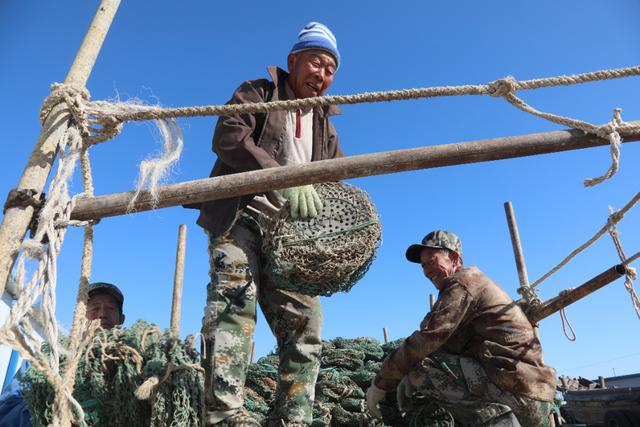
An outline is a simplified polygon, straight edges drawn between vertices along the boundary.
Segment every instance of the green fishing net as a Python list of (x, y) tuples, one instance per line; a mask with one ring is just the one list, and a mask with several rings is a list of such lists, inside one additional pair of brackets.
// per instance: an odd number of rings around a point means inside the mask
[[(74, 395), (85, 411), (84, 425), (89, 426), (175, 427), (200, 426), (204, 405), (203, 377), (198, 358), (190, 338), (180, 341), (161, 333), (158, 328), (139, 320), (131, 327), (99, 332), (88, 350), (81, 360), (77, 371)], [(385, 357), (403, 341), (399, 340), (382, 345), (375, 339), (364, 337), (353, 339), (338, 338), (323, 343), (320, 371), (317, 380), (312, 427), (350, 427), (414, 426), (453, 427), (453, 419), (447, 412), (418, 396), (414, 397), (412, 411), (402, 414), (396, 409), (395, 393), (389, 393), (380, 405), (384, 418), (384, 422), (371, 417), (366, 408), (365, 393), (379, 369)], [(278, 376), (278, 355), (272, 354), (262, 358), (248, 368), (245, 386), (245, 407), (261, 424), (265, 425), (276, 391)], [(43, 375), (30, 367), (21, 377), (22, 389), (35, 427), (46, 426), (51, 422), (52, 390)], [(139, 400), (134, 393), (148, 379), (158, 377), (159, 383), (147, 400)]]
[[(155, 426), (187, 427), (200, 425), (201, 414), (204, 409), (203, 377), (191, 337), (181, 341), (161, 333), (157, 326), (150, 325), (143, 321), (138, 321), (129, 328), (115, 328), (111, 330), (99, 330), (91, 345), (81, 359), (76, 374), (76, 383), (74, 395), (85, 411), (84, 426)], [(34, 427), (46, 426), (50, 424), (53, 399), (52, 388), (41, 373), (31, 367), (21, 377), (22, 391), (29, 409)], [(135, 398), (134, 391), (150, 377), (157, 377), (160, 382), (146, 401)], [(63, 357), (61, 364), (66, 363)]]
[[(346, 427), (375, 426), (454, 427), (453, 419), (448, 412), (419, 396), (414, 397), (412, 401), (414, 409), (406, 413), (400, 413), (396, 407), (395, 393), (389, 393), (380, 405), (384, 418), (384, 422), (375, 419), (367, 412), (365, 393), (379, 369), (384, 358), (404, 340), (398, 340), (382, 345), (375, 339), (363, 337), (354, 339), (337, 338), (331, 341), (323, 341), (321, 366), (316, 385), (316, 396), (313, 409), (314, 420), (311, 427), (327, 427), (331, 426)], [(259, 360), (250, 366), (245, 387), (247, 408), (253, 416), (264, 424), (277, 386), (278, 360), (277, 355), (270, 355)]]
[(367, 194), (361, 189), (345, 183), (335, 182), (316, 184), (315, 188), (325, 205), (316, 218), (305, 220), (292, 220), (287, 209), (282, 209), (277, 216), (269, 219), (262, 226), (265, 231), (263, 246), (271, 279), (281, 288), (309, 295), (322, 295), (327, 296), (339, 291), (348, 292), (367, 271), (373, 260), (381, 238), (381, 226), (376, 210)]

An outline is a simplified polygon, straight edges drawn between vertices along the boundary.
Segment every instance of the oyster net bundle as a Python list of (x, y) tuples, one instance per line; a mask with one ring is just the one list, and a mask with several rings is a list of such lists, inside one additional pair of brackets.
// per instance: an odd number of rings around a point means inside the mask
[[(80, 361), (74, 395), (84, 409), (84, 423), (77, 423), (84, 426), (181, 427), (201, 427), (204, 410), (204, 381), (202, 371), (198, 366), (200, 358), (193, 346), (192, 337), (179, 341), (160, 331), (157, 326), (139, 320), (129, 328), (119, 328), (98, 333), (87, 352)], [(341, 338), (323, 342), (319, 373), (317, 378), (312, 427), (381, 427), (385, 426), (408, 427), (454, 427), (452, 419), (447, 412), (420, 397), (413, 397), (413, 410), (404, 414), (396, 409), (395, 391), (388, 393), (380, 405), (384, 420), (376, 420), (366, 409), (365, 393), (385, 357), (402, 343), (402, 339), (385, 344), (367, 336), (353, 339)], [(248, 367), (245, 386), (245, 407), (260, 424), (265, 427), (268, 414), (272, 411), (279, 374), (279, 360), (277, 355), (269, 354)], [(41, 373), (31, 367), (21, 376), (22, 392), (28, 405), (34, 427), (51, 425), (52, 415), (52, 388)], [(152, 378), (160, 379), (146, 400), (142, 400), (136, 392)]]
[(367, 193), (355, 186), (339, 182), (314, 184), (316, 190), (323, 201), (323, 208), (316, 217), (306, 220), (295, 220), (291, 218), (288, 209), (282, 209), (277, 216), (266, 221), (262, 228), (266, 231), (263, 242), (263, 250), (266, 255), (268, 270), (273, 282), (283, 289), (314, 296), (319, 295), (327, 296), (339, 291), (348, 292), (362, 277), (371, 265), (381, 241), (381, 224), (374, 206)]
[[(193, 345), (193, 337), (187, 337), (184, 341), (173, 338), (168, 332), (162, 333), (158, 327), (139, 320), (128, 328), (117, 328), (99, 331), (78, 365), (74, 394), (84, 411), (84, 421), (76, 420), (75, 424), (87, 426), (122, 427), (190, 427), (200, 425), (204, 404), (203, 376), (199, 364), (199, 357)], [(34, 427), (51, 426), (53, 405), (53, 390), (42, 373), (31, 366), (20, 376), (21, 390), (27, 404)], [(153, 379), (148, 395), (143, 397), (138, 392), (142, 385)], [(64, 355), (60, 363), (67, 363)]]
[[(373, 338), (360, 337), (355, 339), (339, 338), (322, 342), (322, 355), (320, 359), (320, 368), (315, 388), (315, 399), (313, 407), (313, 421), (309, 427), (454, 427), (453, 417), (445, 410), (419, 395), (414, 395), (411, 399), (412, 410), (402, 414), (397, 408), (394, 390), (386, 395), (380, 405), (384, 420), (379, 420), (372, 416), (366, 408), (366, 391), (382, 364), (384, 358), (402, 343), (402, 339), (383, 344)], [(260, 359), (248, 369), (245, 386), (245, 407), (262, 426), (267, 425), (267, 418), (273, 409), (278, 377), (279, 360), (277, 355), (271, 354)]]

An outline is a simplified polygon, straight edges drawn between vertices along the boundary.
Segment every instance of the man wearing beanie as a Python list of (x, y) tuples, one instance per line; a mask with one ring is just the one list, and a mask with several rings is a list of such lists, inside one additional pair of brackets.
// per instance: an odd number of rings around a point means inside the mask
[[(272, 411), (266, 422), (268, 426), (305, 426), (311, 424), (315, 384), (319, 368), (322, 316), (319, 298), (279, 289), (268, 279), (261, 249), (261, 237), (264, 232), (259, 225), (261, 217), (273, 215), (283, 208), (290, 209), (291, 217), (304, 219), (316, 216), (323, 203), (311, 184), (275, 191), (202, 203), (197, 223), (205, 229), (209, 238), (210, 274), (202, 332), (205, 338), (203, 364), (205, 371), (206, 425), (227, 426), (261, 426), (244, 408), (244, 383), (256, 317), (256, 306), (258, 302), (277, 341), (279, 360), (279, 379)], [(218, 155), (210, 177), (339, 157), (343, 155), (336, 132), (328, 117), (339, 112), (338, 107), (330, 106), (303, 110), (219, 116), (213, 138), (213, 151)], [(340, 62), (340, 58), (335, 37), (327, 27), (312, 21), (301, 30), (287, 58), (288, 72), (276, 67), (267, 67), (271, 79), (260, 79), (244, 82), (234, 93), (228, 104), (263, 102), (322, 96), (331, 85)]]

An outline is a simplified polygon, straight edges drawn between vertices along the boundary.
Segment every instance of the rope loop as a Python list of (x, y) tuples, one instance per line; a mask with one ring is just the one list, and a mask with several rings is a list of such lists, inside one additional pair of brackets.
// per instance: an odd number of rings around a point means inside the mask
[(519, 88), (519, 84), (517, 80), (512, 76), (508, 76), (504, 78), (496, 80), (492, 82), (487, 85), (487, 93), (492, 96), (497, 97), (505, 97), (516, 92)]
[(72, 117), (74, 122), (83, 136), (89, 136), (89, 128), (87, 120), (87, 114), (85, 108), (86, 103), (90, 98), (90, 94), (86, 88), (79, 88), (75, 86), (62, 83), (53, 83), (51, 86), (51, 94), (45, 100), (42, 105), (40, 112), (40, 120), (43, 124), (55, 106), (61, 103), (65, 103)]

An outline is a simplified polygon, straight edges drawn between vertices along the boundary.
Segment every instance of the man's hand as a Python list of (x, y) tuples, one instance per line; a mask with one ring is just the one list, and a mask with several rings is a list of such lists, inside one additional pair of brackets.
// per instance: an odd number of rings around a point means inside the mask
[(403, 412), (407, 412), (409, 408), (410, 398), (413, 393), (413, 387), (409, 380), (408, 376), (405, 376), (400, 383), (397, 388), (396, 397), (398, 408)]
[(366, 397), (367, 405), (369, 412), (377, 418), (381, 420), (382, 415), (378, 407), (378, 403), (385, 397), (386, 392), (378, 387), (372, 382), (366, 393)]
[(281, 195), (286, 198), (289, 203), (291, 217), (296, 220), (298, 216), (304, 219), (316, 217), (323, 207), (322, 201), (313, 186), (314, 185), (303, 185), (305, 186), (293, 187), (281, 190), (280, 191)]

